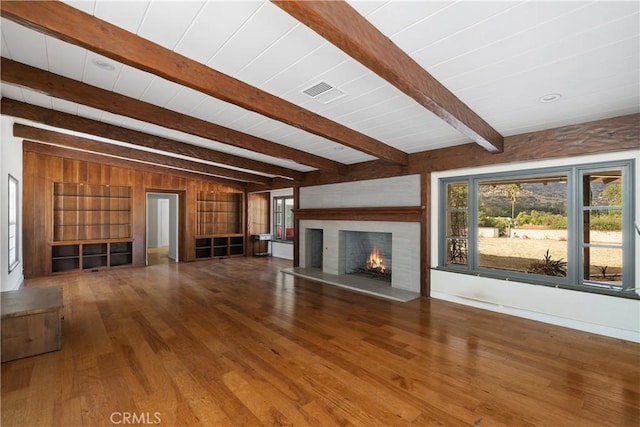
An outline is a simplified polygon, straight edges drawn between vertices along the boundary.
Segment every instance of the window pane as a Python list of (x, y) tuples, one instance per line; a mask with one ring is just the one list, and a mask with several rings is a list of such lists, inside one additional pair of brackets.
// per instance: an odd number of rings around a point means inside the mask
[(467, 207), (467, 203), (468, 185), (465, 183), (457, 183), (453, 184), (447, 184), (447, 208), (466, 209)]
[(467, 265), (467, 239), (447, 239), (447, 259), (446, 263), (448, 264)]
[(598, 282), (609, 285), (618, 286), (622, 285), (622, 257), (623, 252), (621, 248), (585, 247), (583, 252), (585, 269), (585, 280)]
[(447, 185), (447, 195), (446, 204), (447, 208), (446, 219), (446, 232), (448, 237), (468, 237), (468, 213), (467, 209), (468, 191), (468, 185), (465, 183), (454, 183)]
[(562, 175), (480, 182), (478, 186), (478, 263), (482, 267), (562, 277), (566, 276), (567, 244), (567, 175)]
[(584, 279), (608, 285), (622, 286), (623, 234), (623, 213), (622, 170), (615, 170), (588, 172), (583, 175), (583, 204), (584, 208), (582, 225), (583, 253), (583, 273)]
[(274, 218), (275, 224), (282, 226), (282, 215), (283, 207), (282, 209), (283, 204), (283, 200), (281, 199), (276, 199), (275, 202)]
[(293, 240), (294, 228), (293, 211), (293, 197), (288, 196), (286, 197), (278, 197), (274, 198), (274, 210), (273, 219), (275, 239), (280, 240)]
[(598, 210), (585, 211), (583, 228), (584, 234), (584, 243), (602, 243), (612, 245), (622, 246), (622, 211), (617, 209), (607, 210)]
[(282, 210), (281, 206), (283, 201), (277, 197), (274, 201), (274, 212), (273, 217), (275, 237), (277, 239), (282, 239), (283, 234), (282, 225), (281, 220), (282, 222), (282, 216), (281, 214)]
[(8, 231), (8, 261), (9, 271), (10, 273), (18, 262), (18, 194), (18, 182), (13, 177), (9, 175), (9, 183), (8, 194), (9, 192), (8, 209), (9, 224)]
[(294, 236), (294, 226), (293, 211), (292, 213), (293, 207), (293, 198), (288, 198), (284, 200), (285, 206), (284, 214), (285, 232), (285, 240), (293, 240)]
[(468, 237), (468, 215), (466, 211), (455, 211), (447, 213), (447, 237)]
[(583, 198), (584, 206), (622, 206), (622, 174), (621, 170), (614, 170), (610, 171), (606, 171), (592, 172), (588, 173), (583, 176)]
[(468, 244), (467, 240), (468, 234), (468, 184), (466, 183), (455, 183), (447, 184), (446, 215), (445, 214), (446, 226), (446, 264), (467, 265)]

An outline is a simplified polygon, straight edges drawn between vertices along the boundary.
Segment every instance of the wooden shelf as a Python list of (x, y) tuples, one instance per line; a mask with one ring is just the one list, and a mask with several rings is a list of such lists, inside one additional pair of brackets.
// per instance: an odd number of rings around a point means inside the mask
[(109, 266), (113, 267), (132, 264), (132, 253), (133, 245), (132, 241), (127, 241), (123, 242), (109, 242)]
[(200, 191), (197, 195), (197, 226), (195, 244), (196, 259), (221, 258), (235, 256), (244, 256), (245, 252), (243, 225), (244, 206), (242, 193), (228, 193), (222, 192)]
[(237, 234), (242, 233), (243, 225), (243, 193), (237, 193), (213, 192), (207, 191), (200, 191), (197, 195), (197, 226), (196, 235), (203, 236), (218, 234)]
[(244, 239), (244, 235), (240, 234), (240, 235), (215, 236), (201, 237), (196, 238), (196, 259), (221, 258), (236, 256), (244, 256), (245, 250)]
[(86, 185), (75, 183), (54, 183), (53, 196), (53, 241), (58, 242), (131, 238), (131, 214), (132, 206), (131, 187), (125, 186), (93, 185)]
[(133, 240), (122, 240), (120, 241), (82, 241), (66, 242), (62, 243), (58, 242), (51, 243), (51, 273), (56, 273), (116, 267), (132, 264), (132, 258)]

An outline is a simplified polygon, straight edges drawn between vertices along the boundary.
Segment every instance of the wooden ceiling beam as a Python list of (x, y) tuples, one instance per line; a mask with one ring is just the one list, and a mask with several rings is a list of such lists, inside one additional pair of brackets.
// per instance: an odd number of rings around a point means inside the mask
[(171, 81), (263, 115), (393, 163), (404, 164), (408, 162), (407, 154), (397, 149), (349, 128), (213, 69), (86, 13), (60, 2), (42, 1), (1, 1), (0, 6), (1, 16), (22, 25), (53, 37), (82, 47), (125, 64), (151, 73)]
[(272, 0), (272, 2), (374, 72), (472, 140), (490, 152), (502, 152), (504, 143), (501, 135), (375, 27), (345, 1), (332, 1)]
[[(159, 170), (162, 166), (114, 157), (104, 154), (98, 154), (49, 144), (35, 141), (23, 140), (23, 150), (41, 154), (48, 156), (59, 157), (111, 166), (131, 169), (147, 173), (157, 174), (161, 173), (198, 181), (204, 181), (233, 187), (246, 190), (246, 183), (226, 179), (198, 173), (181, 170), (182, 169), (165, 168), (164, 171)], [(253, 187), (257, 184), (251, 184)]]
[(299, 171), (213, 150), (207, 148), (133, 130), (102, 122), (25, 103), (7, 98), (3, 98), (0, 102), (0, 111), (5, 115), (29, 120), (50, 126), (88, 134), (171, 153), (244, 169), (293, 179), (298, 181), (304, 179), (304, 173)]
[(120, 94), (102, 89), (2, 57), (0, 73), (2, 81), (36, 90), (51, 96), (89, 106), (95, 108), (179, 131), (275, 157), (290, 160), (317, 168), (342, 173), (347, 168), (343, 164), (299, 150), (231, 129), (148, 103), (130, 98)]
[(269, 186), (272, 182), (271, 178), (192, 161), (145, 151), (97, 141), (90, 139), (15, 123), (13, 129), (14, 136), (34, 141), (57, 145), (63, 147), (137, 161), (149, 164), (149, 163), (192, 172), (210, 175), (217, 177), (260, 184)]
[(537, 160), (567, 158), (578, 156), (640, 149), (640, 112), (628, 115), (509, 136), (505, 138), (505, 150), (501, 153), (491, 153), (474, 143), (414, 153), (410, 154), (410, 164), (405, 167), (400, 167), (376, 160), (352, 164), (347, 176), (339, 176), (318, 171), (309, 172), (301, 186), (312, 186), (416, 174), (427, 173), (473, 167), (480, 167), (499, 164), (513, 164)]

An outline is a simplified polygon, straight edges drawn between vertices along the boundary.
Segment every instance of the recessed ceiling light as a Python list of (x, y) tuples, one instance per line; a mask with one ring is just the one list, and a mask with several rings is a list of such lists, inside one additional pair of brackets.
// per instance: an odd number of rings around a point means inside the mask
[(539, 98), (539, 102), (544, 103), (551, 103), (560, 100), (563, 96), (559, 93), (552, 93), (544, 95), (543, 96)]
[(96, 58), (92, 60), (92, 63), (103, 70), (112, 71), (115, 69), (114, 65), (113, 65), (109, 62), (108, 61)]

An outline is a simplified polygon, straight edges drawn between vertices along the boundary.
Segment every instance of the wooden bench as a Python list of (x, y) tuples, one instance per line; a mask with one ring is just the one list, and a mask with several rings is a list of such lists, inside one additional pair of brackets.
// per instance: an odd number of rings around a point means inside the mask
[(24, 288), (14, 291), (0, 292), (1, 306), (1, 361), (4, 362), (61, 349), (61, 311), (63, 307), (63, 293), (61, 287), (51, 287), (49, 288)]

